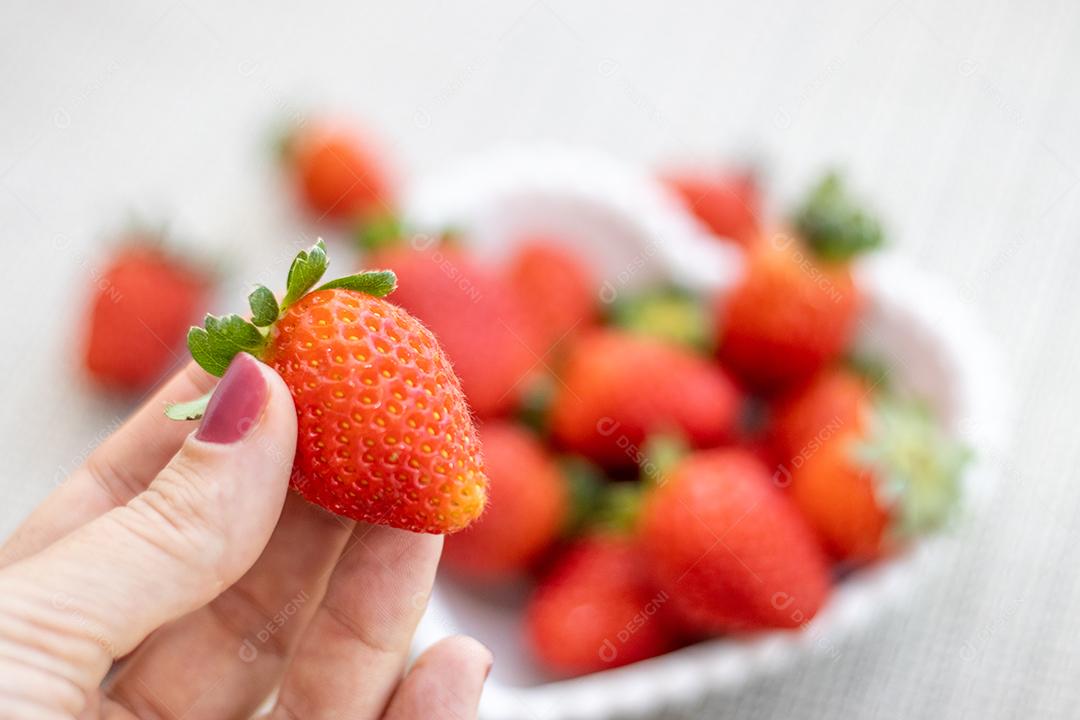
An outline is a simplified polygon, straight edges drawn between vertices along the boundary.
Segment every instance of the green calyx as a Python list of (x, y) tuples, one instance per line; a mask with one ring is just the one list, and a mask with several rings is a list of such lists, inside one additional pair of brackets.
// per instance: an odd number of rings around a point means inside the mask
[[(326, 272), (329, 262), (324, 243), (320, 238), (312, 247), (299, 253), (292, 262), (287, 277), (285, 295), (279, 303), (272, 291), (264, 286), (257, 286), (248, 297), (251, 314), (250, 320), (235, 314), (219, 316), (207, 315), (203, 327), (192, 327), (187, 336), (188, 346), (193, 358), (204, 370), (218, 377), (222, 376), (237, 353), (247, 352), (258, 357), (265, 348), (272, 326), (285, 311), (310, 292), (332, 289), (349, 289), (382, 298), (396, 288), (396, 275), (390, 271), (369, 271), (343, 277), (315, 287)], [(171, 405), (165, 412), (172, 419), (190, 420), (200, 418), (209, 398), (209, 394), (199, 400)]]
[(594, 515), (589, 525), (590, 529), (621, 533), (632, 532), (637, 523), (641, 510), (645, 487), (638, 481), (612, 482), (605, 487)]
[(530, 381), (523, 392), (515, 418), (522, 424), (530, 428), (541, 438), (546, 438), (550, 435), (549, 418), (550, 409), (557, 391), (555, 379), (552, 375), (545, 373)]
[(563, 533), (569, 537), (578, 534), (591, 523), (604, 497), (606, 480), (602, 470), (581, 456), (569, 455), (558, 458), (559, 469), (567, 485), (569, 497), (569, 511), (564, 524)]
[(942, 528), (953, 518), (960, 504), (962, 471), (972, 455), (967, 448), (947, 436), (924, 404), (909, 400), (886, 399), (878, 402), (874, 409), (867, 441), (857, 446), (854, 451), (857, 461), (872, 469), (878, 482), (875, 489), (882, 506), (892, 508), (894, 520), (891, 530), (900, 538), (911, 538)]
[(570, 512), (563, 531), (566, 536), (574, 536), (593, 531), (620, 533), (632, 532), (637, 522), (646, 493), (663, 484), (670, 473), (690, 450), (682, 437), (672, 434), (661, 434), (650, 437), (645, 443), (637, 479), (611, 479), (601, 468), (578, 456), (563, 456), (558, 463), (569, 488)]
[(664, 484), (678, 464), (690, 453), (690, 448), (683, 436), (677, 433), (661, 433), (652, 435), (646, 440), (644, 447), (644, 460), (640, 463), (639, 472), (642, 484), (648, 486), (659, 486)]
[(364, 253), (375, 253), (385, 250), (410, 247), (422, 251), (431, 248), (455, 248), (460, 244), (458, 231), (451, 227), (447, 227), (435, 233), (422, 232), (406, 223), (400, 216), (392, 212), (378, 212), (364, 216), (352, 227), (351, 236), (356, 246)]
[(617, 302), (612, 311), (612, 322), (617, 326), (636, 334), (652, 337), (708, 353), (714, 347), (713, 325), (708, 308), (701, 298), (683, 289), (673, 287), (639, 294)]
[(353, 231), (353, 237), (358, 247), (365, 252), (373, 252), (401, 245), (407, 233), (404, 224), (396, 214), (387, 212), (378, 214), (362, 219), (355, 227)]
[(869, 386), (876, 391), (887, 392), (892, 388), (892, 382), (891, 369), (883, 357), (864, 352), (854, 352), (844, 359), (845, 366), (858, 376), (864, 379)]
[(833, 172), (826, 175), (812, 190), (793, 218), (794, 225), (809, 246), (823, 259), (830, 261), (846, 261), (858, 254), (881, 246), (885, 240), (880, 222), (859, 205), (847, 192), (839, 175)]

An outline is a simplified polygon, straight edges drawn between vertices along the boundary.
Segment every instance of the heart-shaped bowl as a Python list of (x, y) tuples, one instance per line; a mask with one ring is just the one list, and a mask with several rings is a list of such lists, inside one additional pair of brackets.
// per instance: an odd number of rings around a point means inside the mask
[[(454, 227), (479, 255), (496, 263), (519, 237), (541, 234), (572, 245), (592, 266), (599, 280), (598, 302), (611, 302), (622, 292), (660, 280), (671, 280), (694, 289), (723, 292), (741, 272), (740, 254), (710, 234), (647, 172), (594, 152), (549, 145), (502, 147), (414, 184), (405, 200), (405, 216), (415, 227), (432, 232)], [(568, 680), (552, 680), (533, 664), (522, 642), (521, 610), (528, 588), (514, 587), (483, 591), (440, 578), (414, 640), (417, 652), (450, 633), (468, 633), (490, 646), (497, 660), (481, 701), (482, 718), (592, 719), (642, 716), (668, 707), (699, 701), (707, 694), (733, 690), (755, 676), (779, 672), (803, 658), (827, 658), (886, 609), (900, 604), (943, 555), (946, 534), (925, 538), (900, 555), (842, 579), (827, 606), (805, 629), (707, 641), (641, 662)], [(965, 508), (970, 513), (987, 500), (1003, 446), (1008, 413), (1006, 388), (993, 343), (982, 332), (964, 302), (946, 286), (893, 253), (884, 253), (859, 263), (855, 275), (867, 302), (857, 346), (887, 360), (893, 381), (930, 402), (953, 435), (972, 449), (974, 458), (964, 475)]]

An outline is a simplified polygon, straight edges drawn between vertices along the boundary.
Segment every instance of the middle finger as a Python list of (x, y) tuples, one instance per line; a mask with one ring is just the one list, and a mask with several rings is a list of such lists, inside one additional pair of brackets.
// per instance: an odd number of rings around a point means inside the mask
[(304, 627), (319, 604), (328, 574), (340, 555), (353, 524), (289, 494), (281, 518), (265, 550), (247, 574), (208, 605), (157, 631), (140, 646), (111, 683), (109, 696), (139, 717), (183, 717), (187, 720), (249, 717), (277, 683)]

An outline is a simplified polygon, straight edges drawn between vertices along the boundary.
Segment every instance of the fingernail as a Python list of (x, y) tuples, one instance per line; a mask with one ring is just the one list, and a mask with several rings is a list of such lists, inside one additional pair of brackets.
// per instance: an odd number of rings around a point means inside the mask
[(235, 356), (211, 397), (196, 436), (199, 440), (219, 444), (227, 444), (239, 441), (248, 435), (260, 417), (268, 399), (268, 387), (257, 361), (249, 354), (241, 352)]

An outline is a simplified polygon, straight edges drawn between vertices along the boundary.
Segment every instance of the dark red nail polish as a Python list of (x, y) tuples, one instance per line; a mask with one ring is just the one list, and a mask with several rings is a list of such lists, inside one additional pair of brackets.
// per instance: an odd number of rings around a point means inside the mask
[(211, 397), (196, 436), (199, 440), (221, 444), (233, 443), (245, 437), (257, 423), (267, 402), (268, 392), (267, 383), (255, 359), (247, 353), (238, 353), (232, 361)]

